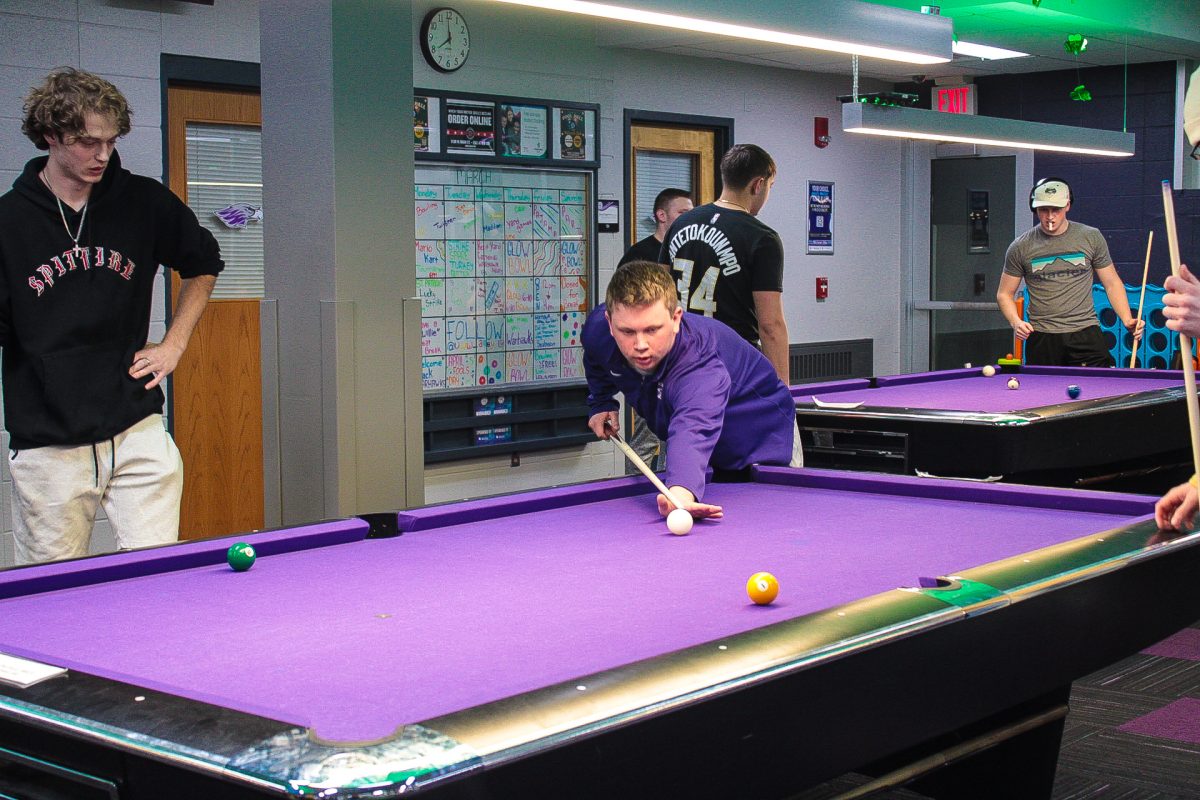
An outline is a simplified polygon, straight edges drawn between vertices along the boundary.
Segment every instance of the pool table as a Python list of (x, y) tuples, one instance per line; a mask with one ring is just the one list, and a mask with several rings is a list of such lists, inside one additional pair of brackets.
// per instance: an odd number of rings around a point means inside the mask
[[(1002, 366), (992, 378), (973, 368), (840, 381), (792, 387), (808, 466), (982, 479), (1000, 479), (1012, 482), (1159, 493), (1191, 475), (1187, 413), (1182, 371), (1024, 366)], [(1078, 399), (1069, 398), (1066, 387), (1073, 384), (1081, 388)], [(1007, 381), (1015, 376), (1020, 388), (1008, 390)]]
[[(706, 498), (725, 507), (725, 519), (698, 523), (689, 536), (671, 536), (655, 510), (654, 491), (638, 476), (242, 535), (259, 553), (251, 570), (236, 573), (224, 563), (229, 537), (0, 571), (0, 654), (59, 668), (59, 674), (23, 687), (0, 679), (0, 795), (43, 782), (70, 786), (62, 797), (151, 798), (391, 797), (411, 792), (434, 797), (776, 797), (856, 768), (883, 776), (924, 759), (956, 761), (919, 785), (933, 796), (1048, 797), (1070, 682), (1200, 618), (1200, 534), (1163, 535), (1152, 522), (1153, 498), (1136, 495), (767, 466), (740, 483), (713, 483)], [(773, 572), (782, 586), (777, 601), (761, 607), (747, 600), (745, 580), (760, 569)]]

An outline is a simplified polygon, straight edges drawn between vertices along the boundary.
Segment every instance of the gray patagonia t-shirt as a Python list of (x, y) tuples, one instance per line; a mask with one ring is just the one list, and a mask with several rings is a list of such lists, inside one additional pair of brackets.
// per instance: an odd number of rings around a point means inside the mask
[(1006, 252), (1004, 273), (1025, 279), (1029, 294), (1028, 318), (1036, 331), (1051, 333), (1069, 333), (1097, 324), (1092, 292), (1093, 270), (1113, 265), (1106, 241), (1098, 229), (1076, 222), (1069, 222), (1067, 230), (1059, 236), (1049, 236), (1036, 226), (1015, 239)]

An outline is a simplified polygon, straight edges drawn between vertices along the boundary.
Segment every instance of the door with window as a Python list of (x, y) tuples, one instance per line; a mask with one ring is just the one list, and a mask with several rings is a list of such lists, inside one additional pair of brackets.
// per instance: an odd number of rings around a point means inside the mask
[(656, 195), (665, 188), (677, 188), (690, 192), (696, 205), (712, 202), (717, 197), (718, 181), (719, 142), (723, 140), (724, 129), (709, 126), (671, 125), (634, 119), (630, 125), (630, 149), (628, 156), (630, 168), (627, 229), (627, 247), (653, 233), (656, 226), (653, 209)]
[[(695, 206), (711, 202), (718, 196), (719, 160), (731, 133), (731, 123), (727, 120), (698, 120), (694, 123), (662, 122), (662, 116), (644, 112), (627, 112), (629, 150), (626, 155), (629, 168), (629, 182), (626, 188), (628, 214), (625, 227), (627, 247), (655, 233), (657, 225), (654, 215), (654, 201), (661, 191), (668, 188), (680, 189), (689, 193)], [(664, 468), (663, 449), (644, 424), (634, 422), (632, 409), (626, 408), (625, 430), (633, 432), (631, 441), (638, 452), (656, 469)], [(627, 463), (626, 474), (637, 471)]]
[(933, 159), (930, 166), (930, 262), (928, 300), (916, 302), (916, 309), (930, 313), (929, 367), (936, 370), (993, 362), (1013, 350), (1012, 331), (994, 302), (1007, 248), (1014, 238), (1014, 216), (1016, 164), (1015, 156), (971, 157)]
[[(218, 240), (225, 265), (212, 298), (171, 381), (169, 423), (184, 460), (185, 474), (180, 530), (181, 538), (190, 539), (254, 530), (263, 527), (264, 509), (260, 303), (263, 296), (263, 231), (260, 98), (256, 92), (238, 92), (188, 87), (168, 88), (168, 163), (171, 189), (187, 203)], [(173, 309), (179, 290), (178, 275), (171, 273), (170, 303)]]

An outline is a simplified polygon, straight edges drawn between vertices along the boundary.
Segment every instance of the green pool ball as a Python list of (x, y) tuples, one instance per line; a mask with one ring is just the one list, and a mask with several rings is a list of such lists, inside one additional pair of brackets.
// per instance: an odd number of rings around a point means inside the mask
[(227, 549), (227, 561), (230, 567), (234, 570), (240, 572), (248, 570), (254, 563), (256, 559), (256, 554), (254, 548), (246, 542), (238, 542)]

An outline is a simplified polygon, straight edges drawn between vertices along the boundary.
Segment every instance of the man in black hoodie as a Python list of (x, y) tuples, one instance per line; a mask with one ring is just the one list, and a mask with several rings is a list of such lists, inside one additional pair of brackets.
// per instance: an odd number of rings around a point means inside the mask
[[(223, 266), (215, 238), (200, 226), (194, 214), (161, 183), (123, 170), (114, 145), (129, 130), (131, 113), (124, 97), (109, 81), (79, 70), (63, 69), (53, 73), (26, 97), (22, 130), (47, 156), (31, 159), (9, 193), (0, 197), (0, 332), (5, 424), (10, 436), (10, 469), (13, 485), (13, 524), (18, 564), (86, 555), (97, 510), (103, 506), (122, 549), (176, 541), (183, 476), (180, 455), (163, 424), (161, 382), (176, 368)], [(171, 323), (161, 343), (148, 342), (155, 273), (161, 264), (178, 271), (183, 280)]]

